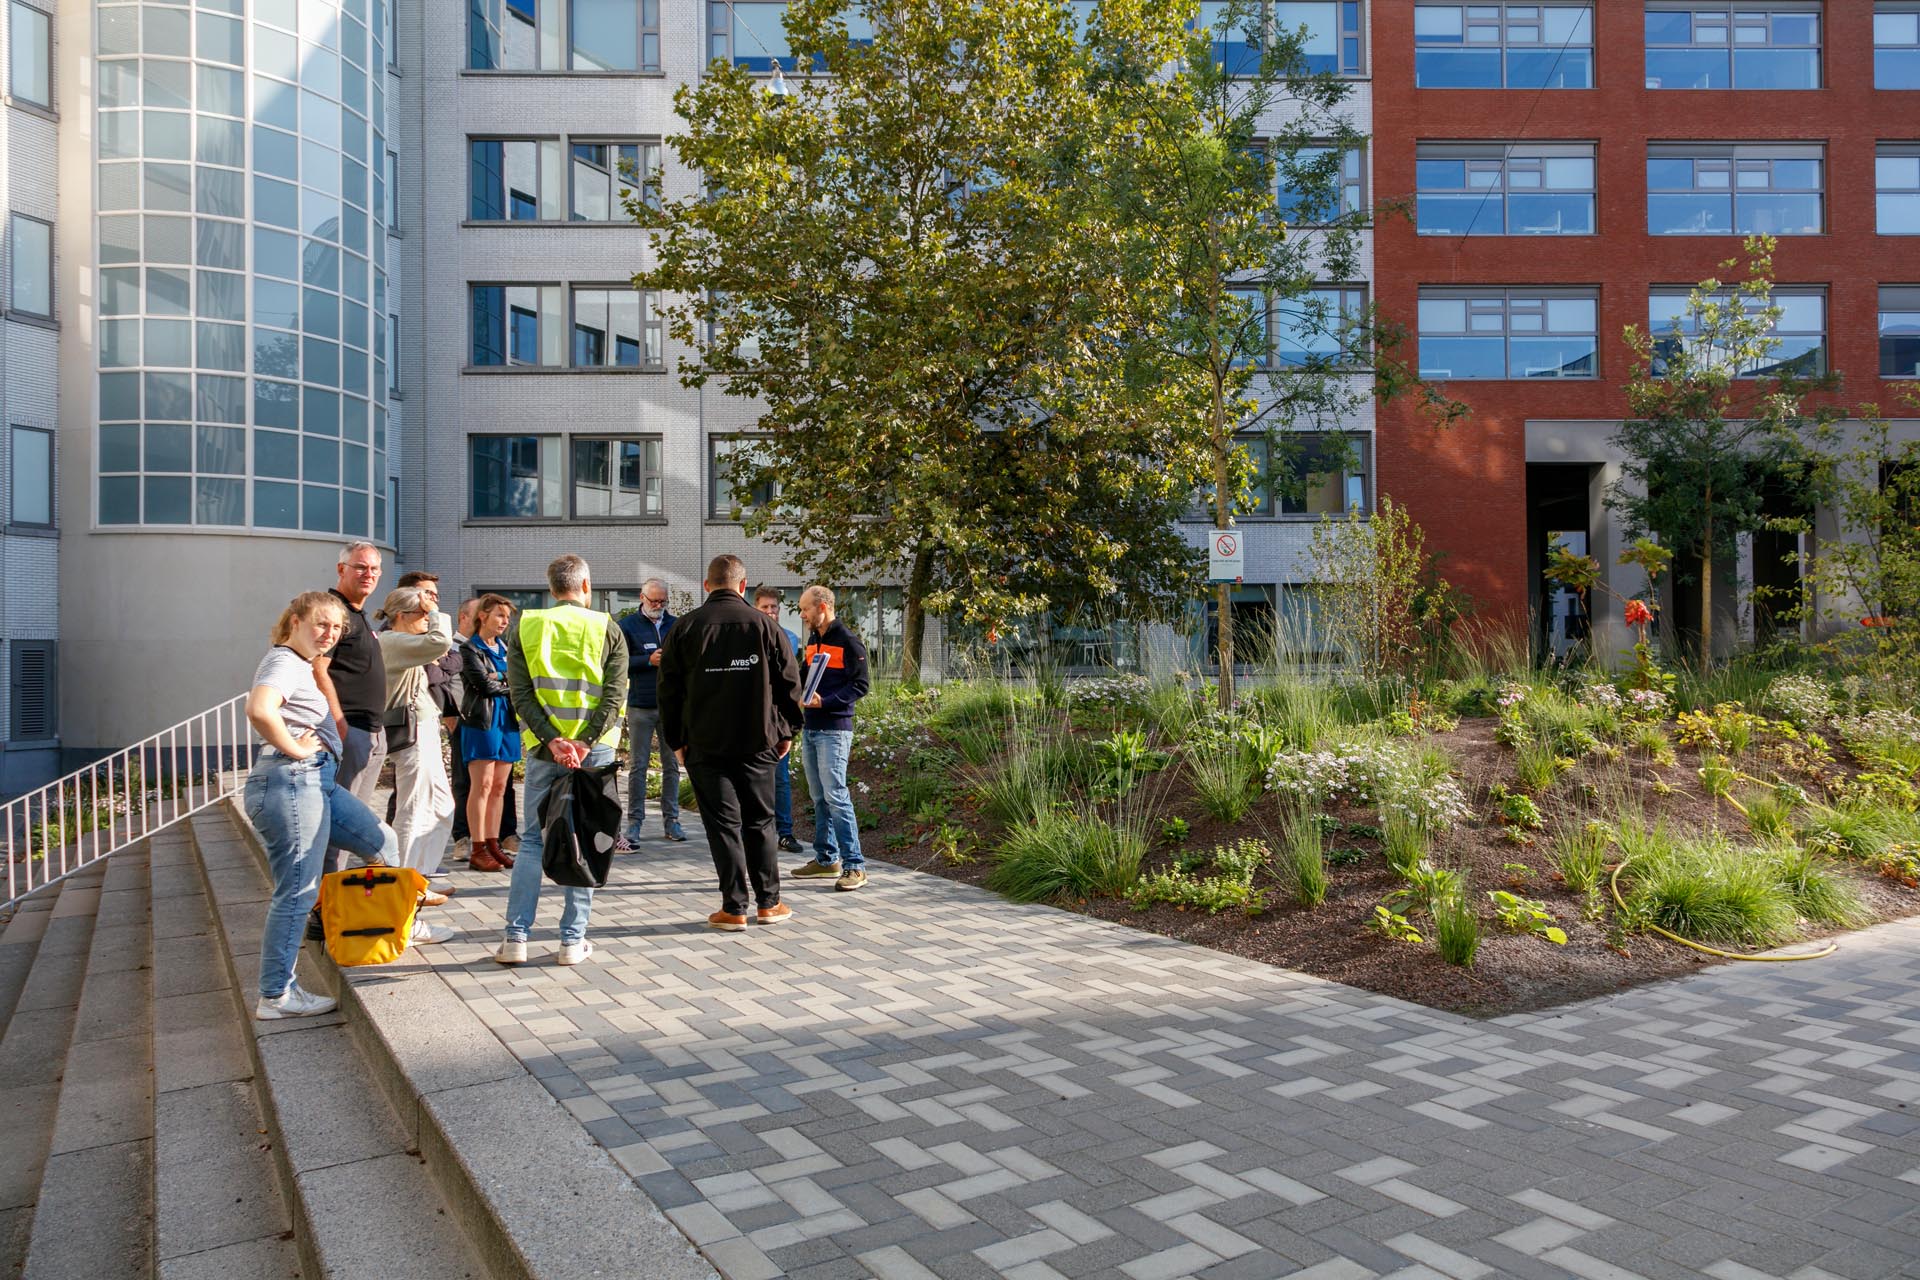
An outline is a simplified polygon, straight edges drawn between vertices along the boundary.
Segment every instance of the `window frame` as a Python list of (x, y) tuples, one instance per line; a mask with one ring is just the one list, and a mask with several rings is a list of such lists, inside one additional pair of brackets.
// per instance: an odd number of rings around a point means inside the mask
[[(496, 524), (556, 524), (566, 522), (567, 482), (567, 458), (564, 442), (567, 437), (561, 432), (472, 432), (467, 437), (467, 520), (473, 523)], [(538, 487), (535, 501), (540, 513), (531, 515), (499, 514), (482, 514), (479, 509), (480, 484), (478, 450), (482, 441), (525, 441), (536, 441), (536, 464), (533, 475)], [(549, 496), (545, 491), (549, 469), (546, 453), (549, 442), (560, 452), (556, 465), (554, 484), (558, 492), (552, 496), (553, 511), (549, 511)], [(505, 477), (509, 483), (516, 478), (510, 468)]]
[[(7, 497), (7, 522), (9, 526), (26, 529), (49, 530), (57, 527), (57, 434), (51, 429), (12, 422), (9, 430), (7, 466), (10, 475)], [(20, 436), (28, 433), (45, 438), (46, 461), (44, 501), (47, 517), (44, 521), (22, 519), (20, 512), (19, 488), (25, 476), (20, 461)]]
[[(56, 115), (55, 105), (57, 101), (56, 60), (54, 54), (54, 14), (48, 10), (17, 0), (8, 0), (8, 17), (7, 40), (8, 48), (7, 95), (13, 105), (23, 106), (49, 116)], [(39, 70), (45, 83), (46, 101), (40, 101), (21, 92), (16, 74), (18, 53), (23, 47), (20, 32), (20, 18), (23, 11), (38, 19), (40, 26), (39, 37), (26, 46), (39, 53), (41, 60)]]
[[(1581, 238), (1599, 235), (1597, 190), (1598, 180), (1597, 142), (1513, 142), (1435, 139), (1416, 143), (1415, 233), (1420, 236), (1517, 236), (1527, 238)], [(1585, 195), (1589, 198), (1590, 229), (1579, 232), (1513, 231), (1512, 201), (1515, 195)], [(1498, 193), (1501, 209), (1501, 231), (1477, 231), (1472, 228), (1480, 220), (1479, 205), (1466, 231), (1422, 228), (1418, 204), (1425, 196), (1470, 196), (1479, 190), (1482, 206)], [(1546, 162), (1555, 159), (1584, 159), (1590, 167), (1590, 182), (1585, 188), (1554, 188), (1546, 185)], [(1420, 164), (1456, 161), (1464, 164), (1465, 185), (1458, 188), (1428, 188), (1420, 183)], [(1524, 163), (1539, 162), (1540, 186), (1515, 188), (1511, 180), (1515, 159)], [(1498, 159), (1496, 183), (1477, 189), (1472, 182), (1473, 172), (1486, 172), (1486, 163)]]
[[(1280, 4), (1327, 4), (1334, 10), (1335, 28), (1332, 39), (1335, 46), (1332, 67), (1317, 71), (1309, 65), (1307, 74), (1331, 74), (1340, 78), (1357, 78), (1367, 75), (1369, 23), (1363, 0), (1257, 0), (1263, 38), (1270, 38), (1281, 24)], [(1217, 64), (1228, 69), (1227, 74), (1234, 77), (1250, 77), (1258, 73), (1259, 46), (1248, 46), (1243, 39), (1221, 40), (1216, 31), (1212, 46)], [(1244, 51), (1230, 56), (1225, 50), (1230, 44)], [(1197, 13), (1191, 30), (1200, 30), (1202, 17)], [(1228, 34), (1245, 37), (1242, 29)]]
[[(1876, 234), (1886, 236), (1920, 236), (1920, 142), (1876, 142), (1875, 191), (1875, 220)], [(1880, 161), (1884, 159), (1911, 160), (1916, 167), (1916, 180), (1913, 186), (1883, 186), (1880, 174)], [(1909, 230), (1890, 230), (1882, 217), (1881, 200), (1888, 197), (1913, 203), (1914, 213)]]
[[(706, 523), (738, 525), (782, 494), (782, 486), (775, 480), (767, 497), (752, 505), (729, 506), (724, 513), (717, 506), (719, 483), (722, 474), (720, 462), (723, 447), (766, 438), (765, 433), (753, 432), (713, 432), (706, 437), (706, 473), (704, 519)], [(727, 485), (730, 495), (734, 488), (729, 480)]]
[[(1273, 480), (1273, 445), (1276, 439), (1295, 438), (1305, 442), (1308, 449), (1329, 438), (1342, 438), (1355, 447), (1359, 469), (1320, 473), (1330, 476), (1336, 492), (1344, 498), (1352, 481), (1358, 480), (1362, 493), (1360, 515), (1371, 515), (1373, 508), (1373, 432), (1367, 431), (1322, 430), (1293, 432), (1245, 432), (1236, 434), (1234, 449), (1246, 451), (1255, 460), (1255, 477), (1251, 487), (1251, 505), (1232, 514), (1236, 522), (1304, 523), (1347, 514), (1350, 509), (1343, 505), (1339, 512), (1308, 511), (1302, 498), (1300, 511), (1285, 509), (1290, 500), (1277, 492)], [(1212, 523), (1211, 488), (1203, 487), (1181, 519), (1188, 523)]]
[[(658, 373), (666, 370), (665, 323), (658, 291), (634, 289), (631, 282), (598, 283), (590, 282), (572, 282), (567, 286), (566, 307), (567, 339), (566, 343), (567, 367), (571, 372), (619, 373)], [(611, 296), (617, 294), (634, 294), (639, 301), (639, 345), (640, 363), (632, 365), (609, 363), (582, 364), (577, 361), (579, 327), (579, 297), (582, 292), (609, 294), (609, 352), (612, 338)], [(658, 359), (650, 362), (647, 355), (650, 348), (658, 351)]]
[[(506, 22), (528, 19), (510, 0), (489, 0), (467, 6), (466, 51), (461, 73), (481, 75), (571, 75), (605, 77), (633, 76), (658, 77), (664, 74), (661, 46), (660, 0), (632, 0), (635, 10), (636, 41), (634, 69), (607, 69), (575, 66), (574, 0), (530, 0), (534, 11), (529, 23), (537, 65), (522, 67), (476, 66), (475, 24), (485, 21), (489, 30), (499, 34), (494, 47), (505, 47)], [(537, 66), (546, 35), (551, 35), (551, 45), (563, 65)], [(542, 32), (541, 17), (551, 16), (551, 32)], [(499, 26), (489, 21), (497, 14)], [(653, 56), (649, 66), (649, 48)]]
[[(557, 372), (569, 369), (570, 329), (566, 285), (555, 281), (517, 281), (477, 280), (468, 282), (468, 362), (464, 367), (465, 372)], [(543, 358), (537, 364), (513, 361), (512, 309), (505, 294), (502, 298), (503, 310), (501, 317), (504, 359), (498, 363), (482, 363), (476, 360), (477, 335), (473, 331), (475, 290), (495, 288), (503, 290), (528, 289), (558, 291), (558, 306), (553, 313), (555, 320), (562, 328), (557, 340), (557, 362), (547, 363), (548, 336), (537, 332), (535, 342)], [(536, 318), (544, 322), (548, 311), (547, 300), (543, 295)]]
[[(575, 523), (602, 524), (659, 524), (667, 521), (665, 499), (667, 475), (664, 436), (659, 434), (610, 432), (584, 432), (568, 436), (567, 453), (568, 518)], [(579, 494), (581, 484), (578, 449), (581, 444), (603, 444), (614, 445), (637, 444), (641, 446), (640, 495), (645, 506), (648, 480), (658, 481), (658, 511), (633, 514), (582, 515), (580, 511)], [(607, 486), (610, 493), (617, 494), (623, 490), (617, 479), (620, 458), (617, 448), (609, 457), (610, 472), (616, 478)], [(659, 465), (651, 470), (645, 465), (648, 445), (653, 446)]]
[[(1367, 196), (1368, 168), (1366, 143), (1343, 150), (1338, 185), (1338, 208), (1327, 219), (1310, 221), (1288, 221), (1287, 226), (1308, 229), (1329, 227), (1368, 210)], [(1271, 159), (1273, 172), (1273, 200), (1276, 214), (1284, 219), (1287, 215), (1282, 206), (1284, 193), (1288, 192), (1283, 156), (1276, 153), (1274, 139), (1264, 139), (1254, 144), (1261, 154)], [(1308, 139), (1295, 153), (1296, 157), (1312, 151), (1331, 152), (1338, 149), (1334, 139)], [(1295, 207), (1302, 201), (1296, 198)]]
[[(1421, 377), (1435, 381), (1596, 382), (1602, 375), (1600, 356), (1600, 287), (1570, 285), (1456, 286), (1423, 286), (1418, 291), (1417, 307), (1430, 302), (1465, 301), (1463, 329), (1430, 333), (1423, 318), (1416, 317), (1416, 339), (1420, 346), (1417, 358)], [(1524, 340), (1587, 336), (1587, 331), (1557, 331), (1548, 327), (1548, 302), (1569, 299), (1591, 302), (1594, 312), (1592, 370), (1586, 374), (1514, 375), (1513, 341), (1517, 335)], [(1474, 302), (1485, 303), (1497, 297), (1500, 303), (1500, 327), (1497, 333), (1503, 348), (1502, 374), (1492, 377), (1430, 372), (1426, 360), (1428, 339), (1493, 338), (1494, 331), (1473, 328)], [(1515, 330), (1512, 322), (1515, 301), (1539, 302), (1542, 325), (1538, 330)]]
[[(548, 190), (550, 182), (570, 183), (569, 149), (564, 136), (549, 135), (467, 135), (466, 164), (468, 179), (466, 207), (463, 222), (476, 226), (554, 225), (567, 223), (567, 190)], [(513, 203), (504, 148), (513, 144), (533, 147), (535, 216), (531, 218), (512, 217)], [(475, 216), (477, 171), (474, 149), (484, 145), (499, 145), (503, 150), (498, 177), (500, 184), (498, 204), (504, 215), (493, 219)], [(540, 205), (549, 198), (560, 202), (560, 209), (544, 211), (558, 216), (545, 216)], [(549, 159), (560, 167), (561, 173), (554, 179), (545, 172)]]
[[(1764, 232), (1742, 227), (1742, 197), (1814, 195), (1819, 203), (1819, 226), (1813, 231), (1768, 230), (1764, 234), (1792, 237), (1828, 235), (1827, 181), (1830, 175), (1826, 146), (1822, 143), (1780, 142), (1720, 142), (1702, 140), (1680, 142), (1651, 140), (1647, 145), (1647, 232), (1649, 236), (1717, 236), (1740, 237)], [(1655, 199), (1662, 196), (1692, 196), (1696, 201), (1725, 193), (1730, 226), (1725, 230), (1658, 229), (1655, 218)], [(1775, 186), (1773, 177), (1777, 163), (1810, 163), (1817, 165), (1819, 180), (1815, 188)], [(1650, 169), (1656, 161), (1676, 162), (1683, 160), (1690, 164), (1690, 187), (1656, 186)], [(1769, 183), (1763, 187), (1742, 186), (1741, 175), (1764, 164)], [(1702, 184), (1701, 174), (1725, 164), (1726, 185)], [(1703, 171), (1703, 164), (1717, 167)]]
[[(1881, 379), (1910, 380), (1920, 379), (1920, 283), (1878, 285), (1877, 320), (1878, 364)], [(1893, 353), (1889, 346), (1889, 341), (1903, 341), (1911, 344), (1913, 352), (1912, 365), (1908, 372), (1890, 371), (1889, 362)], [(1916, 318), (1912, 335), (1901, 334), (1889, 339), (1887, 319), (1890, 314), (1911, 314)]]
[[(1693, 91), (1698, 92), (1751, 91), (1774, 92), (1802, 92), (1826, 87), (1824, 60), (1826, 31), (1824, 4), (1815, 0), (1647, 0), (1645, 14), (1684, 13), (1691, 19), (1688, 43), (1642, 39), (1646, 59), (1650, 61), (1658, 51), (1726, 52), (1725, 85), (1655, 84), (1650, 65), (1644, 78), (1649, 92)], [(1751, 85), (1739, 83), (1739, 52), (1777, 49), (1802, 50), (1812, 49), (1815, 84), (1795, 86)], [(1817, 27), (1813, 44), (1775, 43), (1773, 18), (1778, 15), (1811, 15)], [(1724, 41), (1716, 44), (1697, 42), (1700, 13), (1726, 14)], [(1767, 38), (1757, 42), (1741, 42), (1738, 32), (1762, 28)]]
[[(1878, 0), (1873, 9), (1874, 87), (1878, 90), (1894, 92), (1907, 92), (1920, 91), (1920, 5), (1906, 0)], [(1905, 17), (1913, 19), (1914, 35), (1912, 43), (1884, 44), (1880, 42), (1881, 24), (1878, 20), (1883, 17)], [(1883, 84), (1881, 80), (1882, 51), (1887, 51), (1890, 59), (1896, 55), (1911, 65), (1911, 84)]]
[[(7, 311), (10, 316), (53, 322), (58, 314), (54, 267), (55, 249), (55, 230), (53, 222), (10, 209), (7, 231), (8, 263), (8, 282)], [(19, 305), (22, 272), (21, 241), (18, 225), (29, 222), (45, 230), (46, 256), (42, 265), (47, 309), (43, 312)]]
[[(798, 56), (789, 49), (785, 54), (776, 55), (762, 45), (761, 51), (766, 57), (749, 60), (768, 62), (767, 66), (754, 66), (740, 60), (735, 49), (733, 19), (738, 17), (738, 8), (744, 5), (755, 8), (778, 6), (785, 10), (790, 0), (709, 0), (705, 5), (706, 62), (718, 60), (743, 69), (753, 76), (771, 76), (776, 64), (785, 75), (806, 74), (807, 68), (800, 67)], [(816, 53), (811, 70), (815, 74), (827, 74), (824, 57)], [(843, 18), (857, 11), (842, 11)], [(722, 14), (728, 15), (726, 21), (719, 20)]]
[[(1494, 90), (1533, 90), (1590, 91), (1596, 87), (1597, 75), (1595, 32), (1597, 2), (1593, 0), (1578, 0), (1521, 5), (1500, 2), (1499, 37), (1495, 43), (1475, 43), (1470, 39), (1474, 22), (1469, 10), (1476, 8), (1492, 8), (1496, 5), (1471, 5), (1463, 3), (1416, 3), (1415, 10), (1414, 57), (1414, 88), (1423, 89), (1483, 91)], [(1586, 15), (1586, 43), (1564, 42), (1562, 50), (1585, 49), (1587, 78), (1585, 85), (1512, 84), (1510, 51), (1544, 50), (1552, 47), (1546, 40), (1544, 12), (1536, 19), (1513, 19), (1508, 11), (1515, 7), (1539, 11), (1548, 9), (1583, 10)], [(1477, 49), (1499, 50), (1500, 82), (1496, 84), (1426, 85), (1419, 82), (1420, 53)], [(1460, 15), (1461, 35), (1457, 43), (1438, 43), (1430, 36), (1424, 46), (1418, 28), (1419, 9), (1456, 9)], [(1538, 26), (1542, 32), (1539, 41), (1515, 44), (1508, 36), (1509, 26)], [(1481, 19), (1479, 25), (1487, 25), (1492, 19)]]
[(626, 189), (637, 190), (646, 206), (656, 209), (660, 208), (660, 193), (648, 183), (648, 177), (664, 174), (664, 141), (660, 136), (570, 135), (561, 140), (566, 187), (564, 218), (568, 222), (595, 226), (632, 224), (622, 222), (623, 205), (618, 195), (622, 187), (615, 165), (606, 170), (609, 186), (609, 217), (605, 219), (588, 218), (579, 213), (577, 167), (581, 162), (574, 152), (577, 147), (636, 148), (636, 169), (646, 167), (646, 175), (639, 177), (639, 186)]
[[(1667, 323), (1678, 316), (1685, 316), (1695, 285), (1653, 283), (1648, 286), (1647, 331), (1650, 340), (1657, 346), (1663, 336), (1674, 332)], [(1775, 284), (1769, 294), (1775, 302), (1782, 298), (1814, 298), (1819, 300), (1821, 308), (1817, 369), (1811, 373), (1797, 376), (1818, 376), (1829, 368), (1832, 343), (1830, 293), (1824, 285)], [(1754, 380), (1771, 374), (1777, 363), (1765, 369), (1740, 370), (1735, 376), (1740, 380)], [(1656, 306), (1655, 298), (1673, 299), (1678, 307)], [(1714, 298), (1723, 302), (1731, 299), (1731, 290), (1721, 290)], [(1664, 366), (1656, 351), (1652, 368), (1657, 375)], [(1804, 335), (1806, 330), (1787, 330), (1787, 335)], [(1781, 336), (1782, 331), (1776, 327), (1771, 336)]]

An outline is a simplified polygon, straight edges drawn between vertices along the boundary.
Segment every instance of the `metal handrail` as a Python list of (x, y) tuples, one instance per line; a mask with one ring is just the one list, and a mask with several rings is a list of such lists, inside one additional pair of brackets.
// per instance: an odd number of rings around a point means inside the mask
[(5, 891), (0, 900), (1, 912), (26, 896), (59, 881), (242, 789), (258, 747), (245, 714), (246, 694), (238, 695), (0, 806), (0, 849), (4, 849)]

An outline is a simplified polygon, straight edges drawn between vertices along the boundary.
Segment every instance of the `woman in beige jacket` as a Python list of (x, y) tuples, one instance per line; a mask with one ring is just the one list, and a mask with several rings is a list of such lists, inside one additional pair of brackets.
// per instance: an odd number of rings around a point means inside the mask
[[(404, 707), (413, 710), (415, 741), (390, 756), (395, 768), (395, 829), (401, 864), (425, 873), (438, 865), (450, 842), (455, 806), (440, 747), (439, 710), (430, 693), (425, 668), (445, 655), (452, 648), (452, 627), (448, 615), (431, 608), (417, 587), (401, 587), (388, 594), (378, 615), (389, 627), (378, 635), (386, 670), (388, 722)], [(414, 942), (437, 942), (452, 934), (445, 926), (426, 925), (416, 915)], [(427, 897), (431, 906), (445, 901), (444, 895), (434, 892)]]

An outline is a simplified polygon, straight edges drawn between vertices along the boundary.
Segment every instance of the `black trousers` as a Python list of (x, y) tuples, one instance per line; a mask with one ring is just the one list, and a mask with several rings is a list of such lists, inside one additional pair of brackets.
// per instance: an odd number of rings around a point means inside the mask
[(770, 749), (747, 759), (701, 756), (689, 751), (685, 762), (719, 880), (723, 910), (729, 914), (746, 915), (750, 900), (764, 910), (781, 902), (773, 796), (777, 753)]

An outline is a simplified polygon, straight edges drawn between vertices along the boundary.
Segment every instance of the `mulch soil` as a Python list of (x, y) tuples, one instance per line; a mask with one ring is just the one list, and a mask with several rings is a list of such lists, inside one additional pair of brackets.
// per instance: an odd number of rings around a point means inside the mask
[[(1496, 1017), (1557, 1006), (1692, 973), (1721, 961), (1646, 932), (1624, 936), (1586, 915), (1584, 898), (1559, 882), (1542, 832), (1532, 845), (1518, 846), (1504, 838), (1488, 793), (1495, 783), (1514, 789), (1513, 752), (1494, 740), (1495, 720), (1481, 718), (1427, 740), (1448, 750), (1477, 815), (1436, 842), (1434, 862), (1466, 870), (1477, 899), (1497, 887), (1543, 902), (1569, 936), (1563, 947), (1528, 934), (1505, 933), (1487, 909), (1476, 963), (1467, 969), (1446, 963), (1432, 945), (1393, 941), (1370, 926), (1376, 904), (1401, 885), (1369, 830), (1379, 820), (1371, 808), (1333, 808), (1344, 828), (1328, 838), (1329, 854), (1345, 848), (1363, 854), (1348, 866), (1329, 858), (1329, 892), (1320, 907), (1301, 909), (1267, 876), (1267, 908), (1255, 916), (1232, 910), (1215, 915), (1161, 903), (1143, 911), (1122, 900), (1103, 898), (1055, 904), (1084, 914), (1413, 1002), (1476, 1017)], [(934, 825), (910, 821), (896, 802), (899, 772), (856, 765), (852, 773), (871, 789), (857, 796), (868, 858), (983, 886), (992, 868), (1001, 825), (977, 811), (970, 796), (958, 794), (945, 820), (973, 834), (972, 861), (953, 866), (932, 849)], [(1734, 841), (1750, 839), (1740, 813), (1700, 792), (1697, 753), (1682, 748), (1676, 765), (1662, 767), (1633, 755), (1624, 764), (1585, 761), (1537, 803), (1547, 818), (1574, 811), (1582, 782), (1631, 789), (1650, 821), (1662, 817), (1680, 831), (1726, 830)], [(1189, 824), (1189, 836), (1178, 845), (1158, 840), (1142, 871), (1171, 866), (1182, 852), (1205, 851), (1239, 838), (1269, 836), (1279, 823), (1275, 800), (1264, 796), (1237, 825), (1206, 816), (1177, 766), (1140, 784), (1158, 801), (1153, 827), (1178, 816)], [(1855, 884), (1876, 922), (1920, 913), (1920, 893), (1847, 864), (1834, 865)], [(1847, 931), (1803, 923), (1803, 938), (1815, 939)]]

